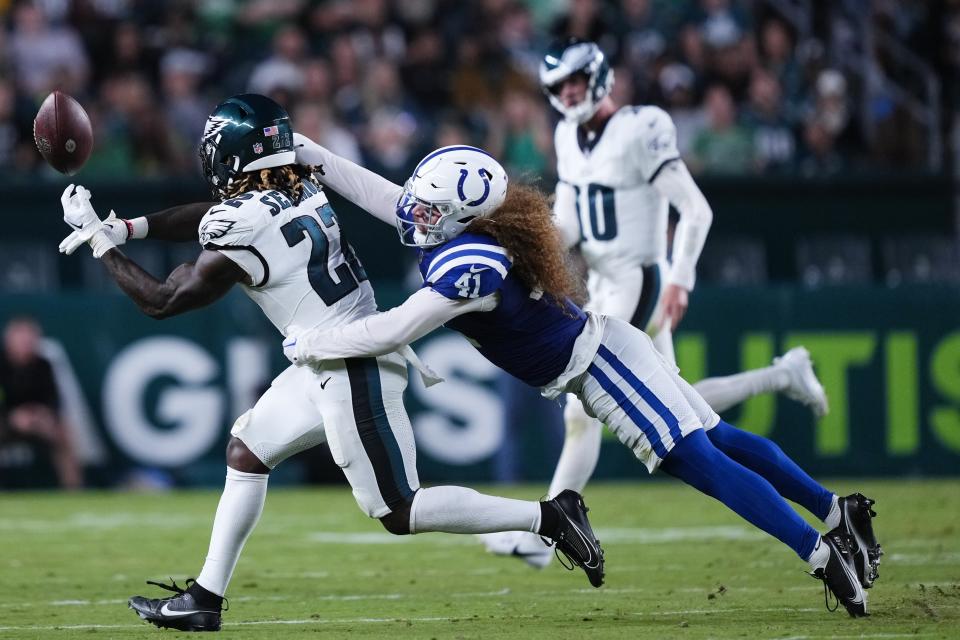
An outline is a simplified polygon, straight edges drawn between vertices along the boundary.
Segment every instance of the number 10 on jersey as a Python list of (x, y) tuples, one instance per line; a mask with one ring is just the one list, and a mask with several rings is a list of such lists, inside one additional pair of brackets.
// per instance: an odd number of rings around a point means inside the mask
[[(606, 241), (614, 239), (617, 234), (617, 223), (615, 215), (615, 201), (613, 188), (602, 185), (592, 183), (587, 185), (586, 196), (588, 207), (590, 233), (593, 240)], [(588, 240), (582, 213), (581, 200), (582, 189), (578, 186), (574, 185), (577, 216), (582, 241)]]

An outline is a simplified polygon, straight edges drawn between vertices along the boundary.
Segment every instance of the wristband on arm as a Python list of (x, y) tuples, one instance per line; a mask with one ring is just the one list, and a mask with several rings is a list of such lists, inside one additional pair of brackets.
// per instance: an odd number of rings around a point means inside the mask
[(146, 217), (142, 216), (134, 219), (125, 219), (123, 220), (126, 225), (129, 239), (142, 239), (146, 237), (148, 233), (148, 229), (149, 225)]

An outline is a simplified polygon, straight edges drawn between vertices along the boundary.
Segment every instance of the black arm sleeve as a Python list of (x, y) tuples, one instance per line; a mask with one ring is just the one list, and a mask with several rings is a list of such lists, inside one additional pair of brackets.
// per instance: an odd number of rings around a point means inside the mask
[(210, 208), (216, 204), (212, 202), (203, 202), (177, 206), (147, 215), (148, 225), (147, 238), (175, 242), (197, 241), (199, 222)]

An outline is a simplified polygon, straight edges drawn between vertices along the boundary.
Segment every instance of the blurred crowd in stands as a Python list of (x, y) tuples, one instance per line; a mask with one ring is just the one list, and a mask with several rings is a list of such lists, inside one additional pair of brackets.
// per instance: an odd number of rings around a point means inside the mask
[[(863, 99), (864, 78), (887, 73), (885, 55), (871, 55), (871, 67), (855, 77), (842, 61), (844, 43), (860, 46), (857, 29), (843, 30), (843, 12), (869, 22), (876, 32), (903, 44), (942, 80), (940, 133), (948, 142), (960, 60), (960, 2), (911, 0), (812, 0), (805, 2), (746, 0), (447, 0), (0, 0), (0, 166), (7, 176), (32, 176), (46, 171), (32, 143), (31, 123), (38, 105), (53, 88), (76, 95), (94, 120), (96, 147), (83, 178), (159, 177), (197, 173), (196, 147), (207, 113), (224, 97), (246, 91), (270, 94), (288, 108), (297, 129), (332, 149), (395, 180), (402, 180), (419, 154), (435, 146), (465, 141), (487, 147), (517, 174), (549, 177), (553, 167), (552, 128), (556, 118), (537, 85), (537, 68), (544, 50), (554, 37), (577, 36), (599, 42), (617, 73), (614, 97), (621, 104), (657, 103), (669, 111), (677, 124), (681, 149), (692, 170), (699, 173), (825, 176), (860, 170), (908, 170), (927, 167), (929, 136), (893, 91)], [(810, 10), (788, 16), (778, 12), (799, 6)]]

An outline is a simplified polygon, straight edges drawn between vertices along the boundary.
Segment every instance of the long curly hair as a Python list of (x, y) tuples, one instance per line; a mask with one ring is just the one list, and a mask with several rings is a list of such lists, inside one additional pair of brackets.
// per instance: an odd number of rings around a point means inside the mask
[(552, 220), (551, 208), (545, 196), (533, 187), (525, 185), (510, 185), (504, 203), (489, 217), (475, 219), (467, 227), (467, 231), (492, 236), (508, 251), (513, 262), (512, 270), (528, 288), (541, 290), (552, 297), (561, 308), (565, 308), (565, 299), (577, 297), (578, 287), (566, 264), (566, 254), (560, 234)]
[(313, 175), (317, 171), (317, 167), (294, 164), (279, 166), (245, 173), (227, 188), (225, 200), (250, 191), (274, 190), (279, 191), (290, 197), (294, 204), (299, 203), (303, 196), (303, 183), (308, 180), (319, 189), (321, 185)]

